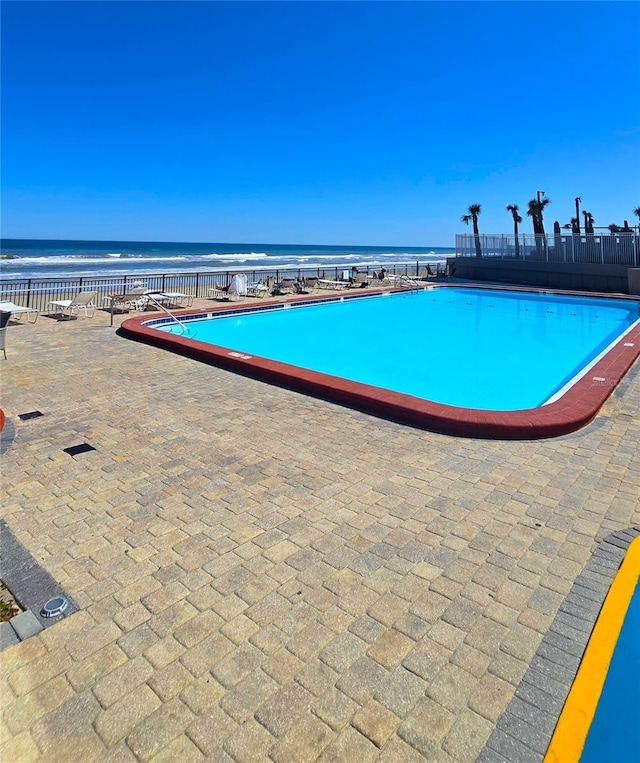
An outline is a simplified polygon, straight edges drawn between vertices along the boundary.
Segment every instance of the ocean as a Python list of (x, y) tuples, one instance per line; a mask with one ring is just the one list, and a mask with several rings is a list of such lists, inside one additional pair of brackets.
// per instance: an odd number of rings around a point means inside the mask
[(112, 276), (174, 273), (243, 271), (280, 269), (349, 267), (372, 268), (383, 264), (388, 268), (397, 263), (410, 263), (418, 261), (422, 264), (442, 262), (456, 251), (453, 247), (330, 246), (266, 244), (152, 242), (0, 239), (0, 271), (2, 280), (16, 280), (48, 278), (71, 279), (81, 276)]

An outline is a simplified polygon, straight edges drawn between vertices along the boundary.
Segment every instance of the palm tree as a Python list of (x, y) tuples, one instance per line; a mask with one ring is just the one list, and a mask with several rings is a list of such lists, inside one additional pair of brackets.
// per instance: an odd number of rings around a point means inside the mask
[(639, 223), (638, 226), (640, 230), (640, 206), (637, 207), (633, 209), (633, 214), (637, 216), (638, 218)]
[(592, 213), (583, 210), (585, 234), (586, 236), (586, 252), (590, 260), (594, 257), (595, 253), (594, 227), (595, 220)]
[(481, 204), (471, 204), (468, 208), (468, 214), (462, 216), (461, 221), (468, 225), (470, 221), (473, 223), (476, 257), (482, 257), (478, 224), (478, 217), (481, 212)]
[(576, 217), (572, 218), (572, 222), (575, 218), (575, 227), (573, 231), (575, 235), (580, 235), (580, 211), (579, 206), (581, 201), (582, 201), (581, 197), (576, 197), (575, 200), (576, 213)]
[(594, 227), (595, 220), (592, 213), (583, 210), (583, 214), (585, 219), (585, 233), (593, 235), (594, 231)]
[(513, 218), (514, 228), (515, 250), (515, 257), (518, 258), (520, 257), (520, 252), (518, 234), (518, 224), (522, 222), (522, 217), (518, 213), (518, 205), (509, 204), (505, 207), (507, 211), (511, 212)]
[(542, 245), (545, 241), (545, 235), (543, 219), (543, 213), (545, 208), (550, 202), (549, 198), (538, 199), (531, 199), (528, 203), (527, 215), (531, 216), (536, 243), (537, 252), (539, 256), (542, 254)]

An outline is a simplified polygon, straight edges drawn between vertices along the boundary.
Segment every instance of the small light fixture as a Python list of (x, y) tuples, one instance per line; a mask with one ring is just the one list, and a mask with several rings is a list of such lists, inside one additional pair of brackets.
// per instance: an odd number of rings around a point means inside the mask
[(40, 612), (40, 616), (47, 618), (55, 617), (63, 613), (68, 608), (68, 600), (63, 596), (57, 596), (48, 600), (43, 606)]

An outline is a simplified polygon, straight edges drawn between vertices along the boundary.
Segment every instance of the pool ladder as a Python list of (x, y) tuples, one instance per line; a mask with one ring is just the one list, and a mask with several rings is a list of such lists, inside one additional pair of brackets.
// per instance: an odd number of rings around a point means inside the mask
[(178, 324), (181, 328), (184, 335), (184, 332), (188, 331), (187, 326), (181, 321), (165, 306), (160, 302), (149, 295), (145, 295), (149, 301), (157, 306)]
[(406, 275), (397, 276), (396, 286), (407, 290), (416, 292), (423, 288), (423, 283)]

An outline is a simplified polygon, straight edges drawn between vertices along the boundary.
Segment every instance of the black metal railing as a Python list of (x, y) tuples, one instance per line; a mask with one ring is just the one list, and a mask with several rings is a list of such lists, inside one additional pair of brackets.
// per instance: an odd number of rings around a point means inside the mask
[[(103, 299), (110, 294), (125, 294), (138, 286), (153, 291), (178, 292), (191, 295), (195, 298), (207, 296), (208, 290), (219, 284), (227, 286), (235, 273), (245, 273), (250, 281), (262, 281), (270, 286), (286, 276), (300, 279), (314, 277), (335, 280), (340, 280), (348, 269), (341, 265), (316, 268), (237, 269), (225, 271), (147, 273), (113, 276), (80, 276), (76, 278), (32, 278), (17, 280), (0, 280), (0, 300), (9, 300), (26, 307), (33, 307), (43, 312), (48, 312), (48, 303), (53, 300), (70, 299), (80, 292), (97, 291), (96, 305), (107, 307), (110, 301)], [(428, 265), (434, 265), (434, 261), (417, 261), (384, 265), (389, 274), (420, 276), (426, 271)], [(360, 272), (368, 273), (376, 268), (361, 267)]]

